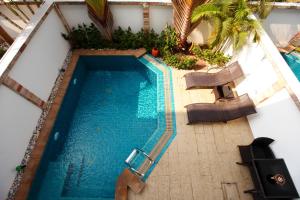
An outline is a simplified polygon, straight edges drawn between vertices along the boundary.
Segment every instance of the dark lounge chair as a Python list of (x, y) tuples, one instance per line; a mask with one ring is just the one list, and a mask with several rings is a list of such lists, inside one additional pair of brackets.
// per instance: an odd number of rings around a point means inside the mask
[(214, 103), (200, 103), (190, 104), (186, 106), (188, 119), (188, 124), (191, 124), (199, 122), (224, 122), (242, 117), (255, 113), (256, 113), (255, 107), (253, 101), (249, 97), (247, 93), (243, 95), (232, 99), (222, 99), (218, 100)]
[(187, 89), (198, 88), (209, 88), (226, 84), (243, 76), (243, 72), (238, 62), (237, 61), (233, 63), (225, 67), (225, 68), (220, 71), (216, 73), (195, 72), (188, 73), (184, 75), (186, 82)]
[(238, 147), (241, 155), (242, 161), (242, 163), (237, 163), (240, 164), (246, 164), (250, 163), (253, 159), (276, 159), (272, 150), (269, 146), (274, 140), (270, 138), (264, 137), (260, 137), (255, 139), (254, 139), (252, 143), (249, 145), (239, 145)]

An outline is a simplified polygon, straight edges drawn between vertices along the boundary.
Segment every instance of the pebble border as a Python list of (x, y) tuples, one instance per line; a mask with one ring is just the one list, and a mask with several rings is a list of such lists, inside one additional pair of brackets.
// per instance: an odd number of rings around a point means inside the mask
[[(47, 102), (46, 107), (42, 112), (35, 130), (34, 129), (33, 134), (31, 137), (23, 158), (21, 162), (21, 165), (26, 165), (29, 160), (31, 153), (35, 146), (37, 140), (40, 133), (40, 131), (43, 126), (54, 99), (55, 98), (60, 85), (63, 79), (64, 75), (64, 70), (68, 67), (72, 53), (71, 49), (67, 55), (61, 68), (63, 70), (60, 70), (57, 78), (55, 82), (50, 95)], [(23, 171), (19, 172), (17, 172), (16, 176), (10, 189), (8, 193), (8, 196), (6, 200), (14, 200), (15, 195), (20, 185), (21, 180), (23, 175)]]

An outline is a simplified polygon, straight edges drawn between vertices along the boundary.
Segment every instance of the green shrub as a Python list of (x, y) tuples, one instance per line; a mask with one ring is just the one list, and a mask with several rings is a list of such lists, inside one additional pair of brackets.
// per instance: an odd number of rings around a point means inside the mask
[(5, 53), (7, 51), (5, 49), (1, 47), (0, 50), (0, 60)]
[(120, 27), (115, 31), (113, 33), (113, 44), (114, 48), (119, 49), (134, 49), (139, 48), (139, 47), (136, 34), (133, 33), (130, 27), (126, 30), (124, 30)]
[(198, 46), (193, 46), (193, 47), (191, 50), (191, 51), (196, 57), (205, 61), (209, 63), (210, 64), (214, 65), (223, 66), (228, 62), (230, 61), (231, 57), (227, 56), (224, 55), (224, 53), (216, 51), (216, 52), (210, 49), (202, 49), (197, 45)]
[(139, 33), (134, 33), (132, 32), (130, 27), (125, 31), (121, 28), (119, 27), (113, 34), (113, 43), (115, 48), (120, 49), (130, 49), (145, 48), (149, 53), (153, 47), (157, 47), (159, 42), (159, 35), (152, 30), (149, 32), (143, 30), (143, 29), (138, 32)]
[(162, 31), (158, 40), (158, 46), (157, 46), (161, 52), (162, 55), (167, 54), (171, 52), (172, 53), (176, 52), (179, 44), (178, 36), (175, 30), (175, 29), (170, 26), (166, 26), (164, 30)]
[(89, 26), (83, 24), (73, 28), (69, 34), (62, 34), (63, 37), (70, 42), (73, 49), (83, 48), (84, 49), (91, 49), (89, 48), (98, 49), (110, 48), (119, 49), (130, 49), (145, 48), (149, 53), (153, 47), (158, 48), (162, 56), (164, 61), (169, 65), (175, 67), (179, 69), (192, 69), (197, 61), (197, 59), (178, 53), (178, 47), (179, 41), (175, 29), (170, 26), (166, 26), (166, 28), (162, 31), (160, 35), (153, 30), (149, 31), (149, 32), (142, 30), (136, 33), (133, 33), (130, 27), (126, 30), (124, 30), (120, 27), (112, 33), (112, 41), (108, 41), (102, 37), (98, 29), (92, 24)]
[(163, 42), (161, 40), (161, 36), (156, 33), (152, 30), (149, 32), (141, 30), (137, 33), (133, 33), (130, 27), (126, 30), (124, 30), (120, 27), (112, 33), (112, 41), (108, 41), (102, 37), (100, 31), (92, 24), (88, 26), (84, 24), (72, 28), (72, 31), (68, 34), (62, 34), (63, 37), (70, 42), (73, 49), (84, 48), (82, 49), (87, 49), (91, 48), (96, 49), (110, 48), (121, 49), (130, 49), (145, 48), (149, 53), (153, 47), (161, 47)]
[(81, 24), (83, 25), (78, 25), (76, 29), (74, 26), (69, 34), (62, 34), (63, 37), (70, 42), (72, 48), (75, 49), (79, 49), (81, 48), (86, 49), (90, 48), (95, 49), (106, 48), (111, 45), (101, 36), (101, 34), (94, 24), (92, 24), (89, 26), (85, 25), (87, 24)]
[(171, 54), (170, 52), (165, 54), (163, 58), (164, 62), (169, 65), (176, 68), (181, 69), (193, 69), (197, 61), (197, 59), (189, 57), (183, 54), (177, 53), (179, 54)]

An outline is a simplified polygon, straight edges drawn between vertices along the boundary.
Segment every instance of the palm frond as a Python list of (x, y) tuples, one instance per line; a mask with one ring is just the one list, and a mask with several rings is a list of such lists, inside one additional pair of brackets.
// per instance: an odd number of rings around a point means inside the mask
[(222, 31), (220, 33), (220, 39), (222, 40), (226, 40), (226, 38), (230, 37), (230, 35), (233, 30), (232, 31), (233, 27), (233, 20), (235, 19), (231, 18), (227, 18), (226, 20), (222, 22)]
[(213, 22), (214, 30), (208, 39), (208, 42), (211, 47), (213, 47), (220, 43), (220, 33), (222, 30), (222, 23), (221, 19), (216, 17), (217, 18), (213, 18)]
[(240, 50), (247, 42), (249, 33), (247, 32), (241, 32), (237, 35), (237, 39), (235, 45), (236, 50)]
[(197, 7), (194, 10), (191, 17), (192, 21), (192, 23), (196, 23), (198, 20), (205, 19), (209, 19), (219, 15), (220, 15), (221, 17), (222, 13), (219, 8), (212, 4), (208, 3), (209, 4), (204, 4)]
[(236, 19), (238, 20), (242, 20), (247, 18), (251, 13), (251, 10), (247, 8), (240, 8), (236, 10), (234, 14)]

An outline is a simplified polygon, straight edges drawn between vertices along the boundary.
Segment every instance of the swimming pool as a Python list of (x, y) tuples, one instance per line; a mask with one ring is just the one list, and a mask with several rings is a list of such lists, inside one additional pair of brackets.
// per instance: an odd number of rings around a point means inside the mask
[(293, 52), (288, 54), (282, 53), (282, 55), (283, 57), (295, 75), (300, 82), (300, 55), (297, 53), (293, 53)]
[[(126, 167), (124, 162), (134, 148), (139, 148), (144, 150), (149, 154), (165, 131), (166, 127), (164, 82), (163, 72), (143, 58), (137, 59), (132, 56), (81, 56), (78, 61), (66, 94), (59, 112), (39, 167), (30, 191), (29, 199), (55, 200), (90, 199), (114, 199), (115, 186), (117, 178)], [(134, 165), (138, 167), (144, 161), (136, 158)], [(150, 170), (145, 178), (150, 174)]]

